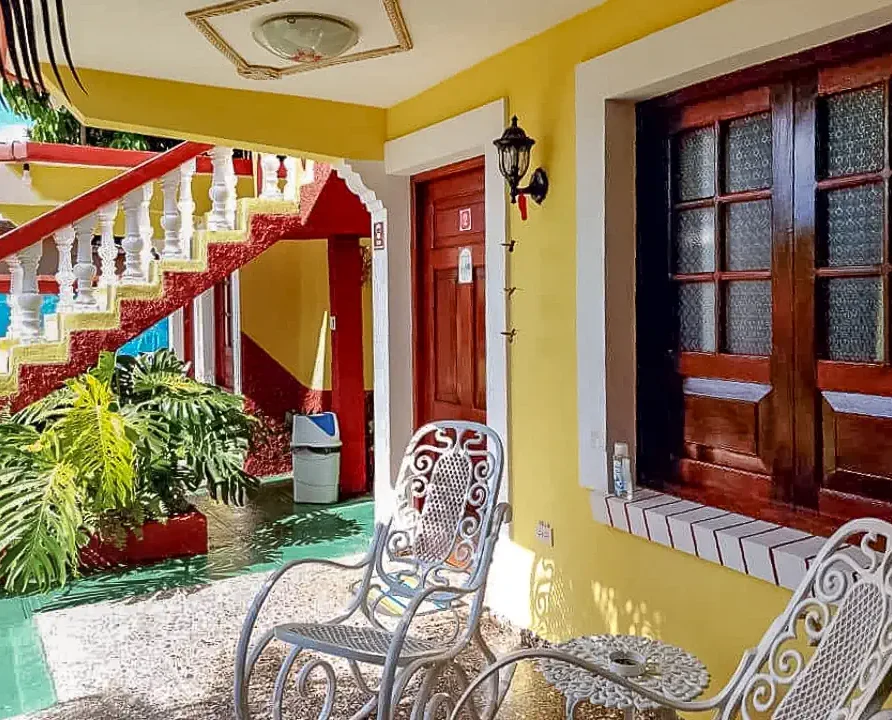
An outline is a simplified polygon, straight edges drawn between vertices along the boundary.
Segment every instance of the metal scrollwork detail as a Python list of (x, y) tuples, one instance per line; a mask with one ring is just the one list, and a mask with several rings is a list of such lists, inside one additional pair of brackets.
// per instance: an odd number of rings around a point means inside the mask
[(397, 506), (390, 532), (385, 544), (387, 558), (391, 566), (399, 569), (399, 573), (384, 573), (392, 579), (404, 581), (411, 575), (417, 584), (430, 587), (450, 585), (449, 575), (457, 572), (473, 576), (479, 557), (480, 542), (492, 519), (494, 493), (499, 481), (496, 469), (501, 467), (501, 457), (497, 458), (489, 446), (489, 439), (476, 428), (458, 422), (447, 425), (430, 426), (428, 432), (419, 432), (416, 442), (407, 449), (395, 489)]
[[(744, 684), (740, 702), (740, 713), (743, 720), (754, 720), (767, 714), (778, 720), (788, 720), (799, 717), (826, 717), (836, 720), (856, 719), (892, 665), (892, 615), (889, 610), (892, 599), (892, 554), (881, 552), (881, 534), (871, 527), (876, 521), (864, 520), (867, 530), (861, 529), (859, 542), (851, 544), (852, 537), (841, 537), (832, 546), (828, 544), (815, 561), (809, 580), (798, 590), (787, 610), (757, 650), (752, 672)], [(890, 537), (885, 537), (885, 547), (889, 547)]]

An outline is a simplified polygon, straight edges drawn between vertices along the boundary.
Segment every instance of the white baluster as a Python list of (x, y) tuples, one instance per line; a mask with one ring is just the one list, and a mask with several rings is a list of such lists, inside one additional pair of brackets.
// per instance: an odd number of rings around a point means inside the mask
[(93, 248), (92, 244), (97, 215), (92, 214), (74, 224), (77, 242), (77, 262), (73, 270), (77, 281), (77, 293), (75, 308), (84, 311), (95, 310), (98, 306), (93, 285), (96, 272), (93, 260)]
[(283, 195), (279, 188), (278, 174), (281, 163), (279, 157), (273, 154), (263, 153), (260, 158), (262, 182), (261, 199), (277, 200), (281, 200)]
[(144, 194), (141, 187), (125, 195), (123, 202), (125, 221), (125, 234), (122, 244), (125, 256), (125, 268), (121, 280), (122, 284), (137, 284), (146, 281), (143, 272), (142, 259), (143, 241), (141, 231), (140, 217)]
[(182, 258), (182, 253), (180, 229), (180, 217), (177, 207), (177, 193), (180, 182), (180, 170), (178, 169), (163, 177), (161, 182), (163, 198), (163, 212), (161, 223), (164, 230), (164, 244), (162, 252), (162, 258)]
[(19, 255), (18, 253), (9, 255), (5, 259), (6, 263), (10, 273), (10, 293), (8, 297), (10, 312), (10, 320), (6, 336), (8, 338), (15, 338), (19, 337), (21, 329), (21, 314), (19, 306), (19, 299), (22, 293), (23, 277), (23, 269)]
[(304, 167), (300, 183), (301, 186), (310, 185), (315, 182), (315, 160), (306, 159), (303, 163)]
[(227, 185), (228, 193), (226, 199), (225, 211), (227, 220), (227, 226), (231, 229), (235, 229), (236, 225), (237, 199), (237, 183), (238, 179), (235, 171), (233, 159), (230, 155), (227, 165)]
[(193, 177), (196, 171), (196, 158), (184, 163), (180, 168), (180, 185), (178, 205), (180, 216), (180, 244), (182, 256), (192, 258), (192, 240), (194, 232), (194, 214), (196, 205), (193, 199), (192, 186)]
[(293, 202), (298, 202), (300, 182), (300, 178), (302, 171), (299, 160), (294, 157), (286, 157), (284, 163), (286, 174), (286, 179), (283, 196), (286, 201)]
[(150, 208), (150, 204), (154, 191), (154, 184), (151, 182), (141, 187), (143, 195), (140, 205), (139, 222), (140, 233), (142, 241), (142, 247), (140, 253), (143, 277), (148, 278), (149, 265), (153, 257), (152, 253), (153, 245), (153, 229), (151, 221)]
[(43, 242), (40, 241), (24, 249), (18, 253), (22, 269), (22, 290), (18, 300), (20, 315), (19, 339), (24, 343), (31, 343), (40, 340), (41, 332), (41, 319), (40, 312), (42, 300), (38, 290), (37, 270), (43, 251)]
[(72, 261), (72, 250), (76, 235), (74, 226), (68, 225), (62, 227), (54, 233), (54, 240), (58, 255), (58, 264), (55, 276), (59, 289), (59, 302), (56, 310), (61, 313), (70, 312), (74, 307), (74, 290), (75, 276)]
[(218, 146), (213, 148), (212, 153), (213, 171), (212, 182), (209, 194), (212, 205), (207, 225), (208, 230), (220, 230), (231, 229), (227, 217), (231, 184), (230, 179), (234, 172), (232, 162), (232, 148)]
[(118, 283), (116, 261), (119, 252), (115, 243), (114, 228), (115, 219), (118, 212), (119, 202), (115, 200), (99, 209), (98, 214), (101, 240), (99, 252), (101, 263), (101, 275), (98, 283), (100, 287), (114, 286)]

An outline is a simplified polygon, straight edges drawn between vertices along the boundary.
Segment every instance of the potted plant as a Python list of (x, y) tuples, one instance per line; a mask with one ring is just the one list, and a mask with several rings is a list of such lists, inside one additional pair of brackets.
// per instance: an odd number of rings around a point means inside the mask
[(205, 519), (190, 505), (188, 497), (201, 489), (223, 503), (241, 504), (256, 480), (242, 469), (256, 421), (244, 411), (242, 398), (189, 378), (184, 365), (167, 349), (133, 358), (104, 353), (95, 369), (68, 381), (64, 387), (0, 423), (0, 588), (9, 591), (43, 590), (63, 584), (82, 567), (130, 562), (144, 562), (185, 553), (205, 552), (207, 545)]

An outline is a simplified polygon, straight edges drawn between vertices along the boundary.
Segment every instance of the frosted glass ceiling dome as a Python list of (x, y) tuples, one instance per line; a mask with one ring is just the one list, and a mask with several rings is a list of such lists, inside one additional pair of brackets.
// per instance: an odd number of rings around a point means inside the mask
[(359, 40), (358, 29), (346, 20), (331, 16), (307, 13), (289, 13), (268, 17), (259, 21), (254, 28), (253, 36), (259, 44), (280, 58), (299, 63), (313, 63), (340, 56), (356, 45)]

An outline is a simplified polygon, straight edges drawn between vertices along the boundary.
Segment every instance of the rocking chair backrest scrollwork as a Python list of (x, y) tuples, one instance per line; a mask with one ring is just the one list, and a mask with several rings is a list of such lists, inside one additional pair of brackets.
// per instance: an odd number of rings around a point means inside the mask
[(395, 510), (377, 562), (377, 574), (396, 592), (408, 593), (412, 587), (454, 586), (463, 587), (471, 585), (478, 579), (483, 541), (489, 535), (498, 501), (504, 462), (503, 446), (498, 434), (486, 425), (467, 421), (440, 421), (420, 427), (407, 447), (395, 485)]
[(787, 720), (866, 720), (879, 711), (890, 691), (892, 660), (892, 524), (876, 519), (864, 519), (850, 522), (838, 530), (822, 549), (782, 615), (774, 622), (745, 666), (721, 717), (728, 718)]

